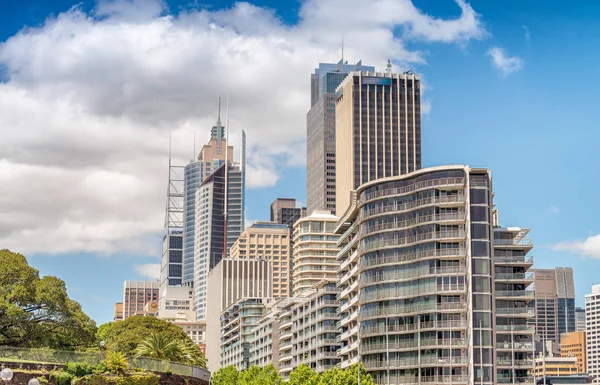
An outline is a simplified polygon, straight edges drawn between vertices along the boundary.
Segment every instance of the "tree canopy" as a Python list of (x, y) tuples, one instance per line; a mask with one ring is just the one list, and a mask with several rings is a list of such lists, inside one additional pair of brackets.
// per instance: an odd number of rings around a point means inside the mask
[(43, 347), (48, 347), (56, 349), (72, 349), (90, 346), (95, 342), (96, 324), (82, 310), (80, 304), (68, 297), (64, 281), (54, 276), (45, 276), (40, 278), (39, 271), (30, 266), (23, 255), (2, 248), (0, 252), (0, 346)]
[(188, 337), (186, 340), (169, 340), (165, 334), (159, 334), (153, 333), (139, 344), (135, 351), (135, 358), (147, 357), (175, 362), (179, 362), (198, 366), (206, 369), (206, 359), (198, 346), (193, 343)]

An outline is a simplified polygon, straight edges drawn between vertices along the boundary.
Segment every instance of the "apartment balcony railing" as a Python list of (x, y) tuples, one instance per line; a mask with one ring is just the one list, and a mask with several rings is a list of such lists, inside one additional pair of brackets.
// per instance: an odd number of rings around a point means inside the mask
[(449, 231), (440, 231), (423, 233), (400, 238), (370, 240), (361, 244), (358, 250), (362, 253), (377, 249), (391, 247), (397, 247), (404, 246), (421, 242), (436, 240), (457, 239), (462, 239), (466, 237), (466, 232), (462, 230), (451, 230)]
[(533, 264), (533, 256), (495, 256), (493, 260), (497, 263), (520, 263)]
[(527, 334), (536, 332), (535, 331), (535, 326), (529, 325), (496, 325), (496, 331), (504, 332), (523, 333), (527, 333)]
[(515, 377), (514, 379), (511, 377), (501, 377), (497, 379), (497, 383), (504, 384), (516, 383), (523, 384), (528, 384), (528, 383), (532, 384), (536, 383), (533, 377)]
[[(465, 329), (468, 325), (467, 321), (440, 321), (436, 322), (425, 322), (421, 323), (420, 328), (421, 331), (434, 330), (450, 330), (454, 329), (456, 330)], [(387, 329), (387, 333), (393, 333), (391, 334), (406, 332), (416, 332), (419, 328), (418, 323), (398, 325), (390, 323)], [(374, 335), (381, 335), (386, 333), (386, 329), (385, 324), (371, 327), (366, 327), (361, 329), (360, 334), (363, 337)]]
[(496, 273), (495, 275), (495, 279), (500, 280), (533, 280), (533, 273)]
[(406, 194), (426, 188), (431, 188), (439, 186), (463, 186), (465, 182), (464, 178), (440, 178), (438, 179), (434, 179), (412, 183), (412, 184), (405, 186), (374, 191), (369, 193), (365, 193), (358, 199), (361, 204), (373, 199), (390, 196)]
[(455, 213), (447, 213), (437, 214), (418, 216), (407, 220), (390, 222), (372, 225), (370, 226), (361, 228), (360, 235), (365, 236), (375, 232), (387, 230), (394, 230), (406, 228), (426, 223), (431, 223), (447, 221), (464, 221), (466, 218), (464, 212), (457, 212)]
[(448, 196), (432, 197), (416, 200), (402, 204), (376, 205), (378, 206), (368, 209), (362, 208), (359, 214), (359, 221), (369, 217), (381, 214), (389, 213), (393, 212), (396, 213), (408, 211), (428, 205), (443, 204), (464, 204), (465, 200), (465, 196), (461, 194), (462, 195)]
[(467, 267), (444, 267), (414, 270), (397, 270), (393, 272), (378, 274), (363, 274), (361, 278), (361, 287), (371, 284), (378, 283), (382, 283), (390, 281), (396, 281), (425, 278), (425, 277), (439, 275), (465, 275), (467, 272)]
[(450, 256), (455, 257), (466, 257), (466, 248), (451, 248), (449, 249), (432, 249), (415, 253), (406, 253), (384, 257), (382, 256), (363, 258), (362, 261), (362, 268), (365, 269), (372, 267), (376, 267), (384, 265), (395, 264), (407, 262), (411, 262), (416, 260), (439, 257), (446, 257)]
[(532, 239), (527, 238), (523, 239), (501, 239), (495, 238), (494, 241), (494, 245), (498, 245), (505, 246), (503, 245), (514, 246), (532, 246)]
[(496, 308), (496, 314), (499, 315), (534, 315), (536, 311), (532, 308), (521, 307), (523, 308)]
[(411, 313), (417, 313), (430, 311), (434, 310), (443, 311), (445, 310), (462, 311), (466, 309), (466, 303), (453, 302), (451, 303), (440, 303), (422, 304), (409, 306), (388, 308), (382, 308), (370, 310), (361, 310), (360, 317), (362, 319), (385, 316), (388, 315), (392, 316), (395, 315), (403, 315)]
[(496, 291), (495, 292), (495, 296), (498, 297), (512, 297), (510, 298), (517, 297), (530, 298), (534, 298), (534, 291), (530, 290), (498, 290)]
[(511, 366), (520, 367), (533, 367), (534, 365), (534, 361), (532, 360), (514, 360), (514, 361), (510, 359), (497, 359), (497, 365), (502, 366), (506, 366), (513, 367)]
[(507, 342), (498, 342), (497, 341), (496, 348), (500, 349), (521, 350), (530, 350), (534, 347), (532, 342), (513, 342), (515, 343)]

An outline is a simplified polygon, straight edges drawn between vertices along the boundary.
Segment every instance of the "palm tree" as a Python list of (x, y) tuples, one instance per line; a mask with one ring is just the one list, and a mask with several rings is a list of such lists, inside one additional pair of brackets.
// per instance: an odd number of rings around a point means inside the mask
[(184, 341), (180, 341), (182, 346), (181, 347), (182, 352), (183, 356), (185, 362), (192, 365), (198, 366), (205, 369), (207, 368), (207, 362), (206, 358), (198, 346), (193, 343), (193, 341), (189, 340)]
[(135, 358), (147, 357), (171, 361), (181, 362), (184, 356), (181, 342), (178, 340), (173, 340), (169, 341), (165, 335), (160, 333), (153, 333), (139, 344), (135, 350)]

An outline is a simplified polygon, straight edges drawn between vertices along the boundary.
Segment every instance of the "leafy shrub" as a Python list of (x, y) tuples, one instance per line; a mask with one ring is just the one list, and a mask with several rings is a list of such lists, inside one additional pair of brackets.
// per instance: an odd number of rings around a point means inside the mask
[(69, 362), (68, 364), (67, 362), (66, 372), (70, 373), (72, 376), (77, 377), (84, 377), (85, 375), (92, 374), (94, 369), (94, 367), (88, 363), (86, 362)]
[(36, 378), (39, 382), (42, 385), (47, 385), (49, 382), (48, 378), (45, 376), (41, 376)]
[(73, 381), (73, 377), (70, 373), (62, 371), (54, 371), (50, 373), (50, 379), (51, 377), (54, 381), (56, 385), (71, 385), (72, 379)]
[(119, 352), (111, 352), (106, 355), (105, 364), (108, 371), (113, 374), (124, 374), (127, 370), (129, 365), (126, 357), (123, 353)]
[(93, 370), (93, 373), (98, 374), (102, 374), (107, 372), (108, 370), (104, 361), (96, 365)]
[(84, 378), (85, 383), (88, 385), (159, 385), (160, 376), (154, 374), (148, 373), (146, 374), (137, 374), (125, 376), (119, 376), (119, 377), (95, 374), (89, 375)]

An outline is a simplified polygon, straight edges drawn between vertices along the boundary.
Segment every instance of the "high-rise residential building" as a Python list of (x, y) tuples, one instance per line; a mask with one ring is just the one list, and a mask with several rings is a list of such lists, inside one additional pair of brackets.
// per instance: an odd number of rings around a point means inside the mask
[(210, 300), (208, 301), (206, 315), (206, 356), (208, 360), (208, 369), (213, 373), (220, 368), (221, 338), (221, 329), (220, 316), (222, 311), (241, 298), (260, 298), (272, 296), (272, 279), (271, 266), (269, 261), (262, 259), (223, 259), (208, 273), (207, 284), (207, 296)]
[(586, 322), (586, 345), (587, 373), (594, 377), (593, 384), (600, 384), (600, 285), (592, 285), (592, 293), (586, 295), (585, 298)]
[(250, 353), (249, 365), (263, 367), (272, 364), (277, 371), (279, 370), (279, 309), (274, 307), (259, 320), (256, 325), (251, 331), (249, 355)]
[(282, 306), (279, 315), (279, 341), (278, 345), (279, 351), (279, 362), (278, 369), (281, 376), (287, 380), (291, 372), (295, 367), (293, 364), (293, 357), (294, 359), (293, 350), (294, 345), (293, 343), (295, 328), (293, 324), (293, 308), (295, 304), (300, 301), (297, 297), (291, 297), (285, 300), (289, 301)]
[(546, 340), (550, 340), (557, 345), (560, 343), (560, 335), (563, 333), (568, 333), (576, 330), (575, 302), (575, 294), (573, 272), (572, 268), (568, 267), (564, 268), (558, 267), (554, 269), (532, 269), (534, 280), (536, 315), (531, 321), (535, 326), (537, 339), (541, 341)]
[(572, 332), (568, 333), (562, 334), (560, 338), (560, 353), (561, 357), (574, 357), (577, 359), (578, 373), (587, 373), (586, 360), (586, 336), (585, 332)]
[(273, 279), (272, 293), (273, 297), (287, 297), (291, 295), (291, 279), (290, 262), (291, 258), (290, 241), (290, 231), (289, 226), (272, 222), (256, 222), (244, 230), (244, 231), (235, 242), (230, 249), (230, 257), (234, 259), (267, 259), (271, 264)]
[(335, 96), (336, 163), (344, 166), (336, 168), (335, 197), (336, 211), (338, 216), (345, 211), (350, 203), (350, 193), (365, 183), (373, 180), (410, 173), (421, 168), (421, 132), (420, 77), (411, 73), (400, 74), (351, 72), (338, 87)]
[(158, 309), (159, 291), (160, 283), (157, 281), (124, 281), (123, 301), (123, 305), (122, 309), (123, 313), (123, 320), (135, 315), (143, 315), (148, 313), (147, 304), (151, 303), (156, 305)]
[(222, 344), (220, 358), (220, 367), (232, 366), (236, 367), (239, 371), (250, 368), (250, 354), (251, 344), (253, 337), (252, 331), (257, 325), (259, 321), (272, 307), (277, 301), (272, 298), (241, 298), (224, 310), (220, 315), (221, 325), (221, 338)]
[(335, 227), (339, 218), (327, 211), (315, 211), (309, 216), (304, 217), (296, 222), (293, 232), (293, 264), (292, 277), (293, 295), (297, 296), (304, 291), (310, 289), (315, 285), (324, 280), (335, 280), (339, 264), (337, 260), (337, 242), (339, 235), (334, 233)]
[(342, 60), (336, 64), (332, 63), (320, 63), (311, 76), (311, 108), (307, 115), (307, 201), (308, 213), (317, 210), (328, 210), (335, 214), (336, 174), (336, 126), (335, 93), (336, 89), (346, 76), (352, 71), (359, 71), (374, 72), (376, 68), (369, 66), (363, 66), (361, 60), (355, 64), (348, 64)]
[(123, 303), (121, 302), (116, 302), (114, 306), (114, 314), (113, 321), (119, 321), (123, 320)]
[(531, 241), (525, 238), (528, 229), (499, 227), (493, 205), (492, 179), (488, 170), (461, 166), (440, 166), (368, 182), (349, 195), (350, 205), (338, 222), (336, 233), (340, 234), (338, 260), (341, 266), (338, 275), (341, 346), (339, 352), (342, 368), (361, 360), (377, 384), (420, 383), (488, 384), (503, 383), (534, 383), (529, 373), (533, 370), (533, 328), (526, 323), (533, 315), (533, 294), (526, 288), (533, 282), (528, 270), (533, 262), (526, 256), (532, 247)]
[(577, 307), (575, 309), (576, 329), (577, 332), (585, 332), (586, 330), (585, 312), (585, 308)]
[(189, 286), (193, 286), (194, 276), (194, 260), (195, 218), (196, 214), (195, 205), (196, 191), (204, 179), (215, 171), (227, 160), (233, 162), (233, 146), (228, 146), (225, 134), (225, 127), (222, 127), (220, 113), (220, 101), (219, 104), (219, 114), (216, 125), (212, 127), (210, 139), (207, 144), (203, 146), (197, 157), (184, 167), (183, 222), (183, 283)]
[(240, 164), (223, 164), (201, 183), (196, 192), (195, 205), (196, 211), (194, 273), (195, 305), (197, 320), (203, 320), (206, 316), (206, 308), (207, 278), (209, 270), (215, 267), (220, 260), (227, 257), (230, 249), (243, 230), (244, 222), (244, 166)]
[(306, 207), (297, 207), (296, 199), (292, 198), (278, 198), (271, 204), (270, 215), (270, 221), (273, 222), (287, 225), (292, 229), (296, 221), (302, 217), (306, 216)]

